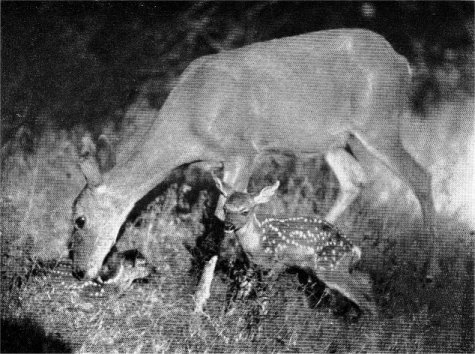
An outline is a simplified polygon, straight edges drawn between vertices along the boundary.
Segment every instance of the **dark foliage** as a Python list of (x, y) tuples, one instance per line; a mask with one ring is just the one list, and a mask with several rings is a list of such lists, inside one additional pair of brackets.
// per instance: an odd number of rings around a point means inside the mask
[(171, 88), (167, 86), (193, 59), (203, 55), (268, 39), (324, 29), (342, 27), (361, 27), (371, 29), (384, 35), (400, 53), (408, 57), (418, 71), (415, 104), (420, 109), (457, 91), (473, 93), (473, 13), (474, 5), (470, 2), (239, 2), (163, 2), (4, 2), (2, 6), (1, 76), (2, 88), (1, 114), (2, 118), (2, 146), (22, 126), (40, 134), (48, 122), (60, 127), (68, 128), (82, 123), (95, 133), (104, 122), (121, 120), (121, 111), (131, 101), (140, 83), (149, 78), (156, 78), (165, 96)]

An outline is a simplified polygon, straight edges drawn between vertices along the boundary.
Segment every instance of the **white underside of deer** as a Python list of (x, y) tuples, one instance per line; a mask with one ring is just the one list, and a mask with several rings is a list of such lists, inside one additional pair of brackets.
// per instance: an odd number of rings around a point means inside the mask
[[(91, 157), (83, 158), (82, 167), (88, 183), (75, 202), (72, 214), (76, 224), (71, 246), (75, 274), (81, 278), (91, 278), (96, 276), (104, 259), (116, 240), (120, 227), (137, 201), (158, 184), (177, 166), (198, 161), (215, 161), (223, 164), (224, 172), (223, 180), (237, 190), (246, 190), (257, 157), (268, 152), (290, 152), (296, 155), (323, 154), (339, 181), (341, 189), (334, 206), (325, 218), (333, 223), (357, 196), (366, 179), (365, 171), (371, 168), (371, 160), (379, 160), (408, 184), (419, 200), (425, 225), (428, 231), (433, 229), (433, 208), (430, 177), (403, 148), (399, 133), (399, 127), (407, 102), (410, 74), (408, 63), (405, 58), (396, 53), (384, 38), (370, 31), (343, 29), (312, 33), (260, 43), (200, 58), (191, 63), (181, 76), (160, 111), (144, 106), (144, 114), (155, 114), (156, 118), (149, 131), (139, 140), (131, 153), (99, 179)], [(222, 218), (224, 198), (220, 198), (216, 215)], [(343, 148), (349, 145), (353, 156)]]

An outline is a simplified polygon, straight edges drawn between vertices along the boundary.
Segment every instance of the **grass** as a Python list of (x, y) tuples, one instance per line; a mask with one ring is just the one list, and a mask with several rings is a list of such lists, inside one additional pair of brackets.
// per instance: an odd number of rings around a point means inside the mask
[[(118, 250), (139, 249), (157, 270), (147, 282), (134, 284), (132, 289), (99, 298), (85, 296), (71, 275), (59, 275), (51, 272), (56, 260), (66, 255), (67, 238), (70, 232), (70, 206), (84, 182), (79, 170), (73, 162), (77, 160), (76, 147), (85, 131), (78, 127), (68, 133), (51, 129), (37, 141), (35, 151), (27, 151), (21, 142), (29, 132), (20, 132), (14, 142), (2, 148), (1, 221), (2, 351), (75, 352), (298, 352), (474, 352), (474, 246), (473, 230), (462, 220), (468, 220), (472, 209), (470, 147), (473, 136), (467, 124), (473, 124), (473, 105), (471, 101), (460, 106), (446, 105), (429, 118), (429, 140), (420, 139), (420, 129), (407, 130), (413, 154), (427, 165), (434, 177), (434, 194), (438, 208), (436, 244), (441, 273), (429, 287), (421, 278), (424, 262), (427, 258), (417, 205), (404, 186), (398, 185), (388, 173), (379, 168), (382, 177), (371, 182), (364, 192), (338, 221), (338, 227), (363, 250), (362, 270), (372, 275), (374, 296), (381, 316), (375, 321), (353, 321), (345, 303), (326, 298), (316, 307), (322, 291), (321, 286), (307, 283), (306, 278), (295, 272), (282, 273), (275, 282), (258, 282), (260, 294), (232, 304), (233, 311), (229, 312), (229, 297), (233, 295), (233, 272), (228, 265), (228, 260), (240, 261), (233, 240), (222, 240), (222, 229), (211, 217), (217, 195), (209, 174), (192, 166), (174, 173), (168, 181), (152, 192), (129, 221), (117, 246)], [(336, 178), (320, 157), (303, 161), (286, 156), (275, 155), (262, 160), (250, 183), (250, 191), (257, 191), (278, 179), (282, 182), (277, 197), (259, 210), (262, 215), (325, 215), (334, 201), (338, 190)], [(218, 252), (220, 260), (204, 315), (195, 315), (193, 297), (204, 262)], [(267, 311), (262, 311), (263, 301), (267, 301)], [(457, 117), (458, 125), (446, 117)], [(435, 138), (440, 144), (430, 144)]]
[[(380, 316), (374, 323), (364, 320), (354, 323), (344, 310), (346, 305), (327, 300), (314, 307), (322, 290), (294, 272), (282, 273), (276, 282), (259, 284), (263, 296), (234, 303), (234, 312), (229, 315), (227, 299), (232, 294), (233, 280), (226, 259), (237, 257), (232, 240), (222, 240), (219, 226), (209, 218), (216, 196), (209, 176), (198, 170), (185, 170), (185, 176), (179, 173), (153, 195), (130, 222), (117, 246), (120, 251), (138, 247), (158, 271), (147, 282), (135, 284), (129, 291), (100, 298), (85, 297), (71, 276), (51, 273), (56, 260), (66, 255), (72, 202), (85, 182), (76, 164), (78, 143), (86, 131), (78, 125), (66, 132), (52, 127), (44, 129), (40, 138), (23, 127), (2, 149), (0, 209), (1, 257), (1, 352), (252, 352), (474, 352), (474, 237), (475, 198), (473, 184), (475, 135), (473, 131), (473, 44), (457, 50), (457, 38), (462, 30), (457, 25), (448, 42), (438, 35), (415, 36), (412, 41), (419, 106), (422, 112), (434, 108), (416, 128), (413, 124), (401, 128), (410, 152), (428, 167), (433, 176), (433, 190), (438, 211), (436, 241), (442, 273), (429, 288), (421, 279), (421, 265), (426, 258), (420, 223), (414, 201), (405, 197), (406, 191), (383, 171), (380, 178), (371, 184), (337, 224), (363, 251), (362, 269), (370, 273)], [(117, 58), (112, 80), (101, 80), (112, 65), (97, 66), (94, 53), (84, 46), (102, 29), (101, 20), (90, 19), (87, 31), (63, 21), (58, 28), (65, 28), (72, 40), (64, 48), (53, 35), (55, 50), (39, 51), (48, 54), (67, 51), (73, 60), (45, 61), (36, 55), (33, 70), (45, 84), (33, 85), (23, 60), (9, 60), (15, 64), (12, 78), (3, 81), (13, 87), (7, 97), (5, 126), (11, 131), (27, 117), (35, 122), (24, 126), (41, 125), (57, 116), (67, 125), (83, 116), (94, 122), (97, 116), (108, 119), (103, 110), (121, 108), (124, 100), (117, 98), (130, 89), (131, 81), (119, 73), (127, 73), (140, 62), (154, 62), (155, 107), (159, 107), (176, 77), (191, 59), (205, 53), (254, 41), (292, 28), (286, 18), (294, 18), (295, 9), (276, 22), (275, 4), (269, 2), (274, 26), (253, 26), (257, 18), (268, 19), (261, 4), (252, 5), (245, 16), (214, 16), (225, 10), (208, 3), (201, 3), (177, 18), (178, 27), (165, 23), (149, 28), (140, 23), (126, 28), (133, 39)], [(277, 179), (282, 183), (278, 197), (260, 211), (269, 215), (325, 215), (335, 198), (338, 188), (335, 178), (321, 159), (302, 161), (280, 156), (263, 160), (249, 188), (256, 191)], [(193, 314), (193, 296), (203, 262), (219, 251), (222, 259), (212, 286), (212, 295), (205, 309), (207, 316)], [(149, 121), (130, 107), (119, 136), (124, 151), (128, 142), (135, 146), (135, 136), (149, 128)], [(23, 97), (35, 97), (36, 86), (40, 88), (41, 98), (58, 77), (61, 93), (53, 106)], [(340, 10), (324, 10), (333, 27)], [(101, 130), (114, 141), (119, 140), (110, 126)], [(155, 58), (150, 57), (150, 46), (136, 36), (156, 44)], [(263, 297), (269, 300), (266, 315), (261, 309)], [(409, 20), (402, 24), (413, 37)], [(447, 26), (457, 23), (448, 15)], [(430, 62), (440, 56), (444, 63)], [(38, 46), (25, 46), (37, 53)], [(77, 94), (76, 85), (87, 96)], [(82, 64), (94, 60), (92, 67)], [(464, 221), (472, 221), (471, 229)]]
[[(440, 239), (442, 276), (429, 288), (421, 281), (417, 259), (425, 255), (413, 245), (421, 231), (414, 210), (405, 207), (404, 198), (375, 207), (366, 193), (345, 213), (341, 227), (353, 241), (361, 245), (365, 256), (362, 267), (371, 274), (374, 281), (374, 294), (381, 314), (378, 320), (353, 322), (343, 313), (335, 314), (330, 301), (314, 308), (308, 285), (295, 272), (284, 273), (264, 291), (268, 300), (268, 311), (265, 315), (259, 312), (260, 298), (252, 298), (235, 303), (232, 313), (227, 312), (227, 302), (232, 282), (226, 267), (220, 267), (212, 284), (212, 295), (205, 309), (207, 316), (193, 314), (193, 296), (199, 275), (199, 267), (212, 254), (218, 251), (219, 230), (215, 230), (208, 216), (213, 206), (214, 192), (208, 175), (198, 170), (192, 170), (163, 189), (134, 222), (129, 223), (118, 245), (118, 249), (138, 248), (158, 270), (146, 283), (135, 284), (129, 291), (102, 298), (84, 297), (80, 290), (70, 289), (77, 283), (70, 275), (59, 276), (44, 270), (35, 257), (16, 262), (10, 257), (10, 263), (2, 266), (2, 276), (11, 286), (2, 293), (2, 351), (11, 351), (142, 352), (355, 352), (378, 351), (405, 352), (446, 352), (473, 351), (473, 275), (473, 245), (469, 243), (468, 228), (451, 218), (439, 217), (438, 224)], [(337, 185), (334, 177), (320, 160), (313, 160), (300, 167), (292, 160), (279, 158), (263, 161), (260, 175), (254, 176), (250, 188), (257, 191), (276, 176), (283, 181), (280, 195), (260, 212), (266, 214), (306, 215), (326, 213), (335, 196)], [(18, 334), (23, 330), (31, 334), (31, 339), (24, 343)], [(209, 188), (187, 188), (190, 181)], [(13, 217), (14, 209), (4, 211)], [(16, 271), (4, 274), (7, 269)]]

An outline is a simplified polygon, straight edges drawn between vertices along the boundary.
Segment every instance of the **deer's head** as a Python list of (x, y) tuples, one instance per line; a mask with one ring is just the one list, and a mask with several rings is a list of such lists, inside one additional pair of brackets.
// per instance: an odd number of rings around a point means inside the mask
[[(103, 185), (103, 177), (96, 156), (95, 146), (89, 137), (84, 137), (81, 153), (80, 167), (86, 179), (86, 185), (74, 202), (72, 219), (73, 229), (69, 246), (71, 257), (73, 261), (73, 275), (80, 279), (91, 279), (97, 277), (103, 262), (115, 242), (124, 217), (121, 212), (124, 208), (125, 201)], [(113, 164), (109, 161), (109, 165)]]

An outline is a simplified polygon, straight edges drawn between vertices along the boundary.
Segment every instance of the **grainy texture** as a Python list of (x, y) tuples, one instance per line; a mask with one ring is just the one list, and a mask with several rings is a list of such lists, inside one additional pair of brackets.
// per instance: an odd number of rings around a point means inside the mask
[[(1, 2), (1, 186), (0, 197), (1, 279), (1, 352), (9, 352), (285, 352), (403, 352), (474, 352), (474, 245), (475, 196), (474, 181), (475, 146), (474, 119), (473, 2), (182, 2), (6, 2)], [(140, 141), (136, 138), (149, 130), (156, 114), (185, 68), (196, 58), (257, 42), (324, 29), (339, 28), (367, 28), (384, 36), (398, 53), (409, 59), (413, 75), (410, 110), (400, 128), (403, 143), (412, 156), (431, 172), (437, 217), (436, 244), (441, 272), (430, 287), (422, 281), (416, 260), (427, 255), (418, 241), (423, 234), (417, 204), (410, 192), (382, 167), (374, 166), (378, 176), (335, 224), (362, 252), (361, 268), (370, 273), (380, 316), (372, 325), (347, 321), (345, 299), (323, 295), (324, 287), (299, 273), (284, 272), (273, 282), (243, 266), (230, 272), (229, 263), (242, 263), (239, 246), (227, 239), (221, 242), (223, 226), (211, 218), (217, 193), (207, 171), (191, 166), (173, 174), (134, 209), (116, 246), (121, 251), (140, 248), (157, 270), (147, 280), (134, 282), (126, 292), (106, 291), (102, 297), (90, 297), (86, 288), (72, 276), (68, 265), (56, 263), (66, 255), (71, 229), (71, 205), (86, 181), (77, 166), (81, 139), (88, 134), (94, 142), (105, 133), (121, 162)], [(282, 181), (279, 196), (258, 210), (259, 217), (326, 215), (338, 194), (338, 183), (328, 164), (319, 157), (300, 159), (287, 155), (274, 155), (260, 161), (247, 189), (252, 193), (276, 180)], [(204, 262), (219, 252), (226, 242), (232, 246), (221, 252), (205, 311), (195, 322), (193, 297)], [(233, 293), (233, 287), (240, 279), (252, 285), (250, 293)], [(53, 273), (54, 268), (67, 273)]]

